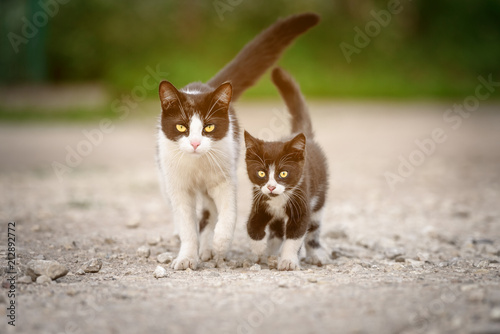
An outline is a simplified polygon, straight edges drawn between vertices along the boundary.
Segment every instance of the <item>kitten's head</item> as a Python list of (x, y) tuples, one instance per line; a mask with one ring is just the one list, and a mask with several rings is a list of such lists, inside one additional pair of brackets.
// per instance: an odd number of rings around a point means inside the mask
[(266, 142), (259, 139), (255, 138), (245, 131), (246, 157), (247, 170), (250, 181), (264, 194), (271, 197), (279, 196), (297, 186), (302, 178), (305, 159), (306, 136), (301, 133), (289, 141), (283, 142)]
[(200, 156), (208, 152), (212, 149), (214, 142), (223, 139), (229, 130), (229, 106), (232, 94), (232, 88), (230, 83), (224, 83), (214, 90), (209, 92), (188, 92), (178, 91), (170, 82), (162, 81), (159, 87), (159, 93), (162, 107), (161, 122), (161, 128), (166, 137), (177, 144), (180, 151), (196, 156)]

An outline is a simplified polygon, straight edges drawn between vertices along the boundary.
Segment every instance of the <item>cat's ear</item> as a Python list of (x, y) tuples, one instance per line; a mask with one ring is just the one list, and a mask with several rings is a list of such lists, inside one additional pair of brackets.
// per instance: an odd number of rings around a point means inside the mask
[(216, 110), (219, 112), (228, 112), (229, 108), (229, 105), (231, 101), (232, 93), (232, 88), (231, 83), (227, 82), (222, 84), (212, 93), (212, 97), (210, 105), (210, 110)]
[(159, 95), (162, 105), (164, 108), (168, 108), (172, 103), (178, 101), (178, 95), (179, 93), (177, 89), (170, 82), (166, 81), (162, 81), (159, 86)]
[(255, 148), (259, 145), (259, 141), (251, 135), (245, 130), (244, 133), (244, 137), (245, 143), (247, 150), (250, 150)]
[(302, 153), (305, 151), (306, 143), (306, 138), (304, 134), (302, 133), (300, 133), (293, 138), (293, 139), (288, 142), (288, 145), (289, 149), (297, 151)]

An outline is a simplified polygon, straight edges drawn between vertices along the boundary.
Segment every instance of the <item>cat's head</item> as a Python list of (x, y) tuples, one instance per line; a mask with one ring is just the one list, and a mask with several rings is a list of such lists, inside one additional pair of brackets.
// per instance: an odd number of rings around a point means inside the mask
[(185, 92), (177, 90), (170, 82), (162, 81), (159, 87), (159, 92), (162, 110), (161, 119), (161, 128), (166, 137), (177, 144), (180, 151), (195, 156), (200, 156), (210, 151), (216, 141), (223, 139), (229, 131), (230, 120), (229, 119), (229, 109), (232, 93), (232, 88), (230, 83), (224, 83), (214, 90), (207, 92)]
[(249, 178), (255, 188), (257, 188), (264, 194), (271, 197), (279, 196), (294, 188), (300, 183), (303, 173), (305, 158), (306, 136), (301, 133), (297, 135), (292, 139), (288, 141), (266, 142), (259, 139), (255, 138), (245, 131), (246, 157), (247, 170)]

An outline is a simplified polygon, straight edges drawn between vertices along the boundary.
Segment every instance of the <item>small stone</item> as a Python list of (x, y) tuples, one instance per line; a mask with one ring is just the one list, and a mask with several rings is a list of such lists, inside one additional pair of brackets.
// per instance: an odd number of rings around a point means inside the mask
[(157, 256), (157, 261), (160, 263), (164, 264), (172, 262), (174, 257), (171, 252), (164, 252), (166, 253), (162, 253)]
[(36, 280), (36, 283), (39, 284), (51, 283), (52, 282), (51, 278), (45, 275), (40, 275), (42, 276), (38, 276)]
[(137, 219), (133, 219), (131, 220), (126, 223), (126, 227), (131, 229), (135, 229), (136, 228), (140, 225), (140, 221)]
[(395, 258), (394, 261), (397, 262), (405, 262), (405, 258), (403, 256), (399, 256)]
[(490, 319), (493, 321), (500, 321), (500, 307), (494, 307), (490, 312)]
[(483, 268), (488, 268), (488, 267), (490, 263), (488, 260), (483, 260), (479, 261), (479, 262), (475, 264), (475, 267), (485, 269)]
[(155, 278), (163, 278), (168, 276), (168, 273), (166, 269), (161, 266), (157, 266), (153, 274)]
[(81, 268), (79, 269), (74, 273), (77, 275), (85, 275), (85, 271)]
[(384, 251), (385, 255), (387, 258), (392, 260), (395, 259), (400, 256), (404, 255), (404, 250), (403, 250), (399, 248), (390, 248)]
[(254, 271), (259, 271), (261, 270), (261, 266), (259, 264), (255, 264), (249, 268), (249, 270)]
[(147, 243), (152, 246), (159, 244), (162, 240), (161, 236), (159, 235), (152, 235), (154, 236), (150, 236), (147, 240)]
[(102, 260), (97, 258), (94, 258), (85, 263), (83, 265), (81, 268), (86, 273), (95, 273), (99, 272), (102, 267)]
[(289, 287), (288, 286), (288, 282), (284, 280), (282, 280), (278, 282), (278, 287), (285, 288)]
[(67, 274), (69, 270), (63, 265), (55, 261), (41, 260), (33, 260), (28, 262), (26, 274), (30, 276), (35, 279), (39, 276), (43, 275), (47, 276), (51, 279), (56, 279), (63, 276)]
[(38, 255), (33, 258), (36, 260), (45, 260), (45, 256), (42, 254)]
[(422, 252), (418, 252), (420, 253), (417, 253), (416, 260), (426, 262), (427, 260), (428, 262), (430, 257), (429, 253)]
[(27, 275), (25, 275), (21, 277), (17, 280), (17, 283), (25, 284), (29, 284), (33, 282), (32, 278), (29, 276)]
[(309, 277), (311, 278), (308, 278), (308, 282), (313, 283), (317, 283), (317, 279), (313, 277)]
[(147, 246), (142, 246), (138, 248), (136, 254), (137, 252), (137, 256), (145, 258), (148, 258), (150, 255), (150, 248)]
[(268, 259), (268, 265), (269, 269), (277, 269), (278, 265), (278, 257), (276, 256), (269, 256)]

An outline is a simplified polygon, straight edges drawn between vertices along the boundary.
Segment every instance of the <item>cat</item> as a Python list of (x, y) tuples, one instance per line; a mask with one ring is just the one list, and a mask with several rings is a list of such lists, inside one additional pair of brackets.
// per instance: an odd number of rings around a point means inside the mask
[[(328, 255), (319, 242), (320, 228), (328, 185), (328, 170), (326, 157), (319, 145), (315, 143), (311, 121), (305, 101), (298, 85), (288, 73), (278, 67), (272, 71), (272, 80), (285, 102), (291, 115), (292, 136), (281, 141), (268, 142), (255, 138), (245, 131), (244, 135), (246, 147), (245, 157), (249, 179), (253, 185), (253, 204), (247, 224), (247, 231), (250, 238), (252, 251), (259, 261), (264, 261), (268, 255), (276, 255), (281, 247), (278, 270), (300, 270), (298, 254), (305, 238), (306, 262), (320, 266), (328, 261)], [(269, 235), (266, 241), (266, 227)]]
[(304, 13), (279, 20), (262, 32), (244, 47), (234, 59), (205, 84), (200, 82), (191, 83), (179, 90), (167, 81), (162, 81), (159, 86), (159, 95), (162, 109), (159, 121), (157, 156), (162, 194), (171, 206), (175, 226), (178, 231), (181, 243), (179, 253), (171, 265), (174, 270), (196, 269), (199, 259), (207, 261), (214, 257), (217, 266), (224, 266), (224, 259), (232, 241), (236, 218), (236, 170), (239, 153), (240, 135), (238, 122), (232, 105), (246, 89), (253, 85), (261, 75), (277, 61), (285, 49), (292, 43), (294, 39), (318, 23), (319, 16), (312, 13)]

